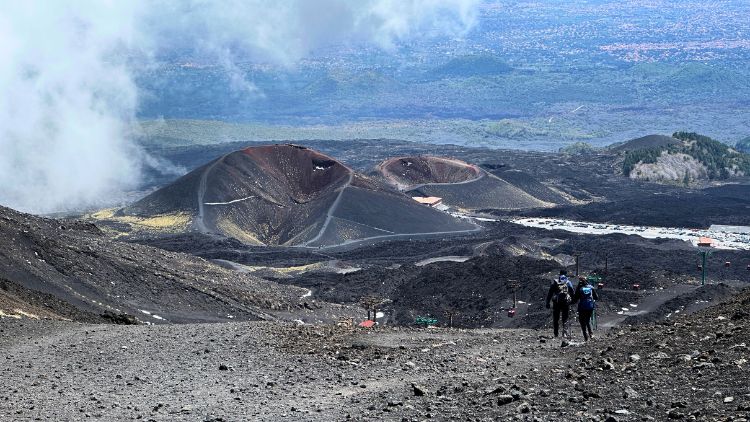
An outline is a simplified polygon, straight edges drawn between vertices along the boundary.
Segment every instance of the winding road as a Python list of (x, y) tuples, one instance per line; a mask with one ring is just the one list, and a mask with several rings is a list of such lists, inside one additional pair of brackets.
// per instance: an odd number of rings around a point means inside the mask
[(349, 169), (349, 176), (347, 182), (343, 186), (339, 188), (339, 192), (334, 202), (328, 210), (326, 218), (323, 225), (317, 235), (313, 238), (309, 240), (298, 245), (302, 247), (308, 247), (312, 243), (316, 242), (320, 239), (327, 229), (333, 217), (333, 213), (335, 212), (338, 207), (345, 189), (349, 187), (353, 181), (354, 177), (354, 172)]

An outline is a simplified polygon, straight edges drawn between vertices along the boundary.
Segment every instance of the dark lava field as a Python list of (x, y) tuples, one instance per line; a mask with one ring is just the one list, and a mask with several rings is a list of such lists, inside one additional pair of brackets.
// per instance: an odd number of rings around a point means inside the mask
[[(521, 420), (538, 421), (747, 420), (750, 416), (750, 390), (747, 383), (750, 354), (750, 252), (715, 249), (707, 261), (708, 284), (702, 286), (698, 250), (687, 241), (618, 234), (596, 235), (526, 227), (512, 222), (514, 217), (551, 217), (591, 222), (705, 229), (711, 224), (750, 225), (750, 186), (745, 178), (690, 187), (633, 181), (619, 173), (618, 151), (573, 155), (417, 144), (390, 140), (312, 141), (300, 145), (252, 146), (246, 144), (154, 149), (151, 153), (192, 170), (176, 181), (153, 178), (144, 199), (121, 209), (55, 219), (0, 209), (0, 420), (177, 420), (194, 421), (277, 420)], [(544, 307), (547, 289), (560, 270), (599, 277), (596, 329), (592, 340), (584, 343), (573, 308), (568, 341), (552, 337), (551, 312)], [(371, 329), (356, 326), (369, 315), (364, 302), (376, 303), (378, 324)], [(417, 204), (410, 196), (441, 196), (445, 209)], [(438, 321), (429, 327), (415, 323), (427, 317)]]

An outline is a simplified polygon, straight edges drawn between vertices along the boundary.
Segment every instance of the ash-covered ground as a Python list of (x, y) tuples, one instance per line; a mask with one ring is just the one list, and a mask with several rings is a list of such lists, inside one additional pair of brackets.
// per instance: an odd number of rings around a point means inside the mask
[[(234, 239), (190, 231), (151, 235), (144, 231), (113, 239), (113, 231), (80, 221), (44, 219), (0, 209), (3, 250), (0, 262), (0, 324), (0, 356), (6, 363), (0, 383), (0, 419), (105, 420), (531, 420), (748, 420), (750, 395), (747, 385), (750, 257), (747, 252), (718, 250), (708, 259), (708, 285), (701, 287), (698, 252), (688, 242), (621, 235), (598, 236), (524, 227), (505, 221), (481, 221), (482, 229), (463, 235), (414, 236), (318, 248), (252, 246)], [(363, 141), (359, 144), (316, 141), (310, 144), (364, 173), (388, 155), (433, 154), (460, 158), (557, 207), (529, 211), (480, 210), (485, 216), (548, 215), (592, 221), (704, 228), (710, 224), (748, 224), (749, 186), (740, 184), (697, 189), (629, 181), (613, 171), (613, 157), (603, 153), (584, 156), (486, 150), (400, 143), (396, 141)], [(577, 255), (581, 274), (602, 276), (595, 340), (582, 344), (574, 311), (570, 325), (574, 336), (568, 348), (550, 336), (551, 312), (543, 307), (547, 288), (561, 268), (575, 273)], [(379, 324), (374, 330), (348, 327), (339, 318), (366, 319), (361, 300), (373, 296), (381, 300)], [(183, 165), (204, 154), (225, 154), (238, 145), (173, 152)], [(438, 318), (437, 328), (418, 328), (414, 322), (419, 315)], [(359, 214), (373, 210), (342, 207), (341, 211)], [(145, 321), (157, 325), (112, 325)], [(517, 313), (509, 317), (515, 296)]]
[(745, 292), (718, 306), (662, 324), (623, 327), (604, 333), (599, 331), (593, 341), (563, 348), (544, 331), (520, 329), (467, 330), (449, 329), (379, 328), (372, 330), (262, 322), (151, 326), (118, 326), (42, 321), (0, 320), (0, 353), (5, 363), (0, 383), (0, 418), (7, 420), (270, 420), (507, 420), (568, 421), (705, 420), (740, 421), (750, 417), (750, 389), (747, 382), (750, 333), (750, 295)]

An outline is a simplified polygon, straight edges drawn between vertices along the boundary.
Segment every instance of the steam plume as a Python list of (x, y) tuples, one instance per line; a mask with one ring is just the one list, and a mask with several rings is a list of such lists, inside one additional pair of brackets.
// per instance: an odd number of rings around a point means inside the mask
[(0, 7), (0, 73), (0, 204), (31, 212), (43, 213), (106, 205), (138, 185), (144, 165), (153, 165), (159, 161), (148, 158), (134, 143), (128, 134), (135, 123), (139, 92), (134, 80), (135, 71), (148, 66), (170, 52), (194, 49), (224, 65), (232, 75), (232, 84), (253, 92), (256, 88), (242, 78), (234, 64), (236, 60), (263, 60), (290, 66), (316, 48), (329, 44), (355, 41), (370, 43), (389, 50), (400, 40), (428, 33), (459, 35), (473, 25), (477, 0), (294, 0), (281, 2), (261, 0), (158, 0), (114, 1), (98, 0), (66, 2), (28, 0), (2, 3)]

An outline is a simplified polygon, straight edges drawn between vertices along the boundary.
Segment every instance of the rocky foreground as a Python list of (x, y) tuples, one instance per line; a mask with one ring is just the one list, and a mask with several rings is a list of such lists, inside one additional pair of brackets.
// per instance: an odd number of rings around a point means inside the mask
[(530, 420), (747, 420), (750, 416), (750, 388), (747, 381), (750, 334), (750, 293), (744, 292), (725, 304), (668, 323), (627, 328), (600, 334), (593, 342), (561, 348), (559, 341), (547, 338), (547, 332), (528, 330), (465, 330), (384, 328), (371, 331), (269, 322), (147, 326), (123, 326), (7, 319), (0, 320), (0, 358), (4, 363), (0, 380), (0, 419), (5, 420), (227, 420), (486, 420), (507, 419)]

